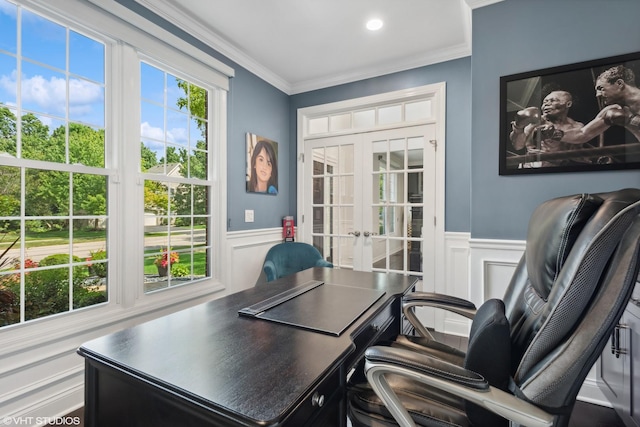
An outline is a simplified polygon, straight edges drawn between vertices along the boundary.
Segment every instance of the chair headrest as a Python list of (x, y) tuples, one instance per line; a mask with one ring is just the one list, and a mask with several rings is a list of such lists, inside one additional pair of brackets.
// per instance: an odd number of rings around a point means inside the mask
[(580, 194), (571, 196), (557, 198), (545, 202), (538, 206), (532, 215), (529, 223), (526, 247), (526, 264), (531, 284), (542, 298), (547, 297), (558, 274), (577, 238), (587, 222), (602, 204), (604, 200), (598, 196), (587, 194)]

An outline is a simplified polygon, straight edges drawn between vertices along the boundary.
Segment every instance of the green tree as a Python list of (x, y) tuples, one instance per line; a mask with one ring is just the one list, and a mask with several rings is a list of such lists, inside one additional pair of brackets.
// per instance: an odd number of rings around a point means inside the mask
[(141, 171), (145, 171), (158, 164), (156, 153), (147, 147), (141, 141)]
[(206, 136), (207, 124), (206, 122), (208, 101), (207, 92), (205, 89), (180, 79), (176, 79), (178, 87), (180, 87), (185, 92), (185, 97), (180, 97), (177, 101), (177, 106), (181, 109), (186, 109), (197, 121), (198, 127)]
[(160, 163), (164, 163), (168, 164), (175, 163), (180, 163), (181, 161), (181, 156), (179, 152), (177, 152), (175, 147), (171, 146), (170, 146), (166, 148), (166, 160), (164, 157), (160, 159)]
[(65, 163), (65, 144), (64, 129), (61, 136), (58, 135), (54, 138), (50, 137), (49, 132), (49, 127), (43, 124), (33, 113), (28, 113), (22, 116), (21, 145), (21, 158), (47, 161), (51, 161), (61, 163)]
[(144, 205), (145, 211), (153, 212), (159, 215), (166, 215), (168, 211), (168, 205), (169, 203), (167, 187), (158, 181), (146, 180), (144, 186)]
[[(104, 167), (105, 163), (105, 153), (104, 130), (100, 129), (96, 130), (88, 126), (74, 123), (69, 123), (69, 161), (73, 164), (81, 164), (86, 166), (99, 167)], [(64, 142), (64, 135), (59, 135), (59, 133), (64, 132), (64, 128), (60, 127), (53, 132), (52, 139), (61, 138)]]
[(16, 156), (16, 117), (7, 107), (0, 107), (0, 153), (7, 153)]

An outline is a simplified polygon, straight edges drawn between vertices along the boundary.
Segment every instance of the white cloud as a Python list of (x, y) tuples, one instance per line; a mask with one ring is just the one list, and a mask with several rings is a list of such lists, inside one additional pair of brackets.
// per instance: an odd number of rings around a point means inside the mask
[(183, 128), (173, 128), (167, 132), (167, 141), (178, 144), (185, 144), (188, 142), (188, 138), (187, 129)]
[(163, 129), (151, 126), (148, 122), (142, 122), (140, 130), (142, 138), (149, 138), (162, 141), (164, 138), (164, 133)]
[[(140, 130), (142, 138), (149, 138), (161, 141), (165, 140), (164, 132), (162, 128), (155, 127), (151, 125), (146, 121), (141, 124)], [(185, 145), (188, 141), (187, 135), (188, 137), (187, 129), (183, 128), (174, 128), (166, 132), (166, 141), (170, 143), (176, 144), (180, 144)]]
[[(21, 82), (21, 93), (23, 105), (43, 111), (64, 116), (67, 96), (66, 83), (65, 79), (53, 76), (46, 78), (40, 75), (23, 78)], [(76, 118), (91, 114), (95, 104), (102, 104), (103, 100), (102, 88), (98, 85), (79, 79), (70, 79), (69, 84), (70, 115)], [(15, 98), (16, 92), (16, 69), (11, 74), (0, 76), (0, 88)]]
[(1, 89), (14, 99), (15, 99), (16, 95), (16, 70), (13, 70), (10, 75), (0, 75), (0, 89)]
[(66, 88), (66, 80), (51, 76), (49, 80), (37, 74), (36, 76), (22, 80), (21, 85), (22, 104), (30, 105), (35, 104), (44, 110), (54, 112), (63, 115), (65, 112)]

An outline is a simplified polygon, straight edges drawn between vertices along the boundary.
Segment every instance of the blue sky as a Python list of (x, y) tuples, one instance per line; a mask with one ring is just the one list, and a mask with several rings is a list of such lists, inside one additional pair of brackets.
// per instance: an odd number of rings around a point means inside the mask
[[(16, 5), (6, 0), (0, 0), (0, 103), (12, 107), (17, 105), (18, 77), (18, 62), (21, 58), (20, 87), (23, 113), (29, 111), (35, 113), (52, 130), (64, 123), (68, 99), (69, 119), (102, 129), (105, 125), (104, 110), (105, 93), (104, 84), (105, 45), (74, 31), (69, 31), (69, 46), (68, 71), (66, 64), (66, 27), (41, 17), (22, 7), (21, 37), (18, 36), (16, 11)], [(175, 77), (143, 62), (141, 67), (142, 77), (141, 135), (145, 145), (157, 153), (159, 159), (164, 155), (164, 140), (168, 144), (186, 148), (190, 145), (194, 147), (197, 140), (202, 139), (197, 123), (182, 111), (175, 110), (177, 98), (184, 96), (184, 92), (177, 86)], [(23, 48), (17, 53), (18, 40)], [(166, 110), (166, 127), (163, 119)], [(67, 93), (67, 75), (68, 79), (68, 98)]]

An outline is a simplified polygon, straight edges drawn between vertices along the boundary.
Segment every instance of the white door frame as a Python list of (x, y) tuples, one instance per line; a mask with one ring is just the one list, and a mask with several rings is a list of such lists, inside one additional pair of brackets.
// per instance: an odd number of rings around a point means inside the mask
[[(422, 290), (432, 292), (445, 292), (444, 274), (445, 256), (444, 233), (445, 209), (445, 141), (446, 107), (446, 83), (442, 82), (429, 85), (359, 98), (319, 105), (298, 109), (297, 116), (297, 224), (302, 224), (305, 202), (312, 194), (305, 194), (304, 185), (305, 167), (312, 167), (312, 162), (304, 162), (305, 142), (309, 119), (314, 117), (375, 106), (398, 103), (413, 99), (430, 99), (433, 107), (433, 121), (436, 125), (436, 136), (437, 144), (436, 157), (435, 219), (435, 240), (435, 249), (431, 261), (425, 260), (425, 270), (431, 267), (433, 275), (429, 275), (428, 271), (424, 271), (423, 284)], [(398, 126), (375, 127), (375, 131)], [(338, 136), (340, 132), (317, 136)], [(354, 133), (351, 129), (342, 134)], [(424, 221), (430, 221), (425, 217)]]

